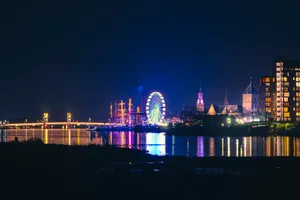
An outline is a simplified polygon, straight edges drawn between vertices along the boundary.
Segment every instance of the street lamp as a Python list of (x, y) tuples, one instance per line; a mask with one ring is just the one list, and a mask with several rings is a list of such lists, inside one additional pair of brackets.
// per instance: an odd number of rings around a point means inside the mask
[(231, 123), (231, 120), (228, 116), (227, 121), (229, 127)]

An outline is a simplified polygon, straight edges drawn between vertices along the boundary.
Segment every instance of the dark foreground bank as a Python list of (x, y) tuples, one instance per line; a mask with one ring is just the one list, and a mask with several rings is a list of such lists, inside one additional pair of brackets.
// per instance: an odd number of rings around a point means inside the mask
[(300, 179), (300, 158), (281, 157), (273, 158), (223, 158), (219, 157), (207, 158), (162, 157), (148, 155), (142, 151), (105, 147), (89, 146), (85, 147), (77, 146), (48, 145), (28, 143), (18, 144), (9, 143), (0, 145), (1, 159), (0, 171), (1, 193), (3, 197), (8, 195), (10, 199), (36, 198), (57, 199), (157, 199), (198, 199), (203, 198), (207, 199), (250, 198), (273, 198), (278, 197), (282, 194), (285, 198), (298, 194), (298, 184), (294, 184)]

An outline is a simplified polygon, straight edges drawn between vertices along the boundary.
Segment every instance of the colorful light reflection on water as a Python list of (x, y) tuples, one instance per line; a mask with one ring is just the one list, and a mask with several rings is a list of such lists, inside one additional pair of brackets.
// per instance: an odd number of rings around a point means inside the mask
[(168, 136), (164, 133), (145, 133), (123, 132), (113, 132), (93, 133), (87, 132), (83, 129), (44, 129), (23, 129), (19, 130), (13, 129), (1, 130), (0, 135), (0, 141), (5, 142), (14, 141), (15, 137), (18, 137), (19, 141), (24, 141), (33, 138), (39, 138), (43, 140), (45, 144), (83, 145), (95, 144), (100, 145), (113, 145), (126, 148), (145, 150), (154, 155), (168, 155), (193, 156), (201, 157), (214, 156), (248, 157), (255, 156), (300, 156), (300, 138), (290, 137), (213, 137), (205, 137), (201, 136), (197, 137)]

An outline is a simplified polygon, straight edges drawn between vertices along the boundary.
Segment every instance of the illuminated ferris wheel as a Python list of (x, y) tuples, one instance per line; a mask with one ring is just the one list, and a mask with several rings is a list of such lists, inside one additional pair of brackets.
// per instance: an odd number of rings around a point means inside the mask
[(161, 93), (157, 92), (154, 92), (150, 94), (147, 100), (146, 107), (146, 113), (148, 121), (151, 124), (155, 124), (162, 123), (164, 120), (165, 115), (166, 111), (166, 106), (164, 98)]

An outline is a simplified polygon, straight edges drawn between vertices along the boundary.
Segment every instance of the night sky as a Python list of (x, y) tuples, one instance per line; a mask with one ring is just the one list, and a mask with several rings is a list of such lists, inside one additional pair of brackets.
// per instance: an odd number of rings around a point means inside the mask
[(236, 104), (241, 103), (241, 94), (248, 85), (250, 75), (258, 88), (260, 76), (270, 75), (277, 56), (283, 56), (289, 59), (300, 59), (300, 51), (299, 4), (286, 1), (256, 1), (252, 0), (236, 1), (175, 1), (148, 1), (142, 0), (128, 1), (95, 1), (91, 4), (86, 1), (38, 1), (5, 1), (0, 3), (0, 47), (1, 85), (0, 120), (24, 117), (39, 119), (43, 112), (49, 112), (50, 120), (64, 120), (67, 112), (72, 112), (75, 119), (86, 120), (91, 116), (93, 120), (107, 120), (110, 102), (120, 99), (135, 98), (138, 85), (143, 85), (146, 95), (155, 90), (161, 91), (166, 96), (168, 113), (174, 112), (184, 105), (195, 105), (200, 84), (202, 83), (206, 107), (213, 103), (220, 104), (224, 102), (225, 89), (228, 88), (229, 103)]

